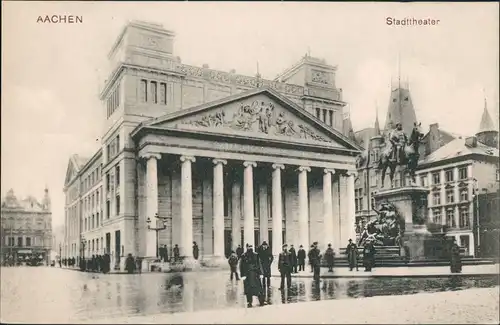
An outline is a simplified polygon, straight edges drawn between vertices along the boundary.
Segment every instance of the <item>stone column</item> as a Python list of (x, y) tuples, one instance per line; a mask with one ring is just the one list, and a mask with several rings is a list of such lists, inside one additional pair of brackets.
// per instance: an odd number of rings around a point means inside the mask
[(232, 225), (232, 246), (235, 251), (238, 245), (244, 245), (241, 242), (241, 185), (238, 178), (235, 177), (233, 180), (231, 197), (232, 197), (231, 203)]
[(332, 169), (324, 169), (323, 182), (323, 217), (325, 230), (324, 231), (325, 236), (324, 241), (324, 246), (326, 250), (328, 244), (331, 243), (334, 249), (334, 240), (333, 217), (332, 186), (332, 175), (336, 171)]
[(268, 195), (268, 191), (267, 180), (263, 180), (263, 182), (259, 184), (259, 222), (260, 236), (260, 240), (259, 245), (264, 241), (269, 242), (268, 234), (269, 236), (268, 228), (269, 230), (269, 214)]
[(347, 201), (346, 203), (347, 207), (347, 217), (346, 219), (348, 223), (347, 226), (347, 233), (349, 237), (354, 242), (356, 241), (355, 222), (355, 179), (357, 176), (357, 171), (349, 171), (346, 173), (347, 177), (347, 191), (346, 195)]
[(244, 245), (249, 244), (254, 245), (254, 201), (253, 178), (253, 167), (257, 167), (255, 162), (246, 161), (244, 164), (244, 212)]
[(299, 229), (299, 247), (301, 244), (305, 248), (310, 247), (309, 238), (309, 206), (307, 173), (311, 171), (310, 167), (305, 167), (303, 166), (298, 168), (299, 174), (298, 184), (299, 202), (299, 223), (298, 221)]
[(223, 166), (227, 164), (227, 161), (219, 159), (213, 159), (214, 166), (213, 177), (213, 218), (214, 240), (214, 251), (213, 255), (216, 260), (223, 260), (225, 255), (224, 252), (224, 187)]
[(284, 165), (278, 164), (273, 164), (272, 183), (272, 247), (273, 255), (279, 256), (283, 242), (282, 233), (282, 199), (281, 170), (284, 169)]
[[(152, 222), (151, 223), (154, 227), (156, 219), (154, 217), (157, 212), (158, 214), (158, 184), (157, 161), (161, 159), (161, 154), (147, 154), (143, 158), (147, 159), (146, 166), (146, 215), (144, 219), (150, 218)], [(156, 257), (156, 235), (155, 231), (149, 230), (146, 227), (146, 256), (151, 258)]]
[(192, 203), (192, 168), (191, 164), (195, 162), (195, 158), (191, 156), (180, 156), (181, 166), (181, 239), (180, 254), (185, 257), (185, 260), (188, 264), (193, 261), (193, 254), (192, 250), (193, 240), (193, 226)]

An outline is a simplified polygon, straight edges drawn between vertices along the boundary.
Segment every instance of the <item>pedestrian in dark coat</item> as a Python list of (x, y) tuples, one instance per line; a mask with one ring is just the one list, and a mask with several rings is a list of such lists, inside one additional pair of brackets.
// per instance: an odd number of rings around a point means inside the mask
[(264, 305), (264, 295), (261, 282), (262, 275), (262, 271), (258, 256), (253, 250), (253, 245), (247, 245), (247, 251), (241, 256), (240, 265), (240, 272), (244, 285), (244, 293), (247, 299), (247, 306), (252, 308), (252, 301), (254, 296), (258, 297), (260, 305)]
[(232, 250), (230, 257), (229, 255), (228, 261), (230, 268), (231, 272), (230, 276), (230, 280), (233, 280), (233, 273), (235, 276), (237, 281), (239, 280), (239, 276), (237, 270), (238, 263), (239, 259), (235, 252), (233, 251)]
[(196, 260), (198, 260), (199, 254), (199, 248), (196, 242), (193, 242), (193, 258)]
[(311, 269), (311, 273), (315, 272), (314, 271), (312, 261), (312, 256), (314, 248), (314, 245), (311, 245), (310, 250), (308, 252), (308, 264), (310, 265)]
[(371, 271), (374, 265), (375, 259), (375, 248), (372, 242), (370, 241), (371, 242), (366, 242), (363, 249), (363, 262), (365, 269), (366, 273), (367, 272)]
[(319, 249), (318, 248), (318, 242), (314, 242), (313, 244), (313, 248), (311, 251), (311, 263), (313, 270), (313, 278), (315, 281), (319, 281), (320, 277), (321, 257), (322, 257)]
[(103, 273), (107, 274), (108, 273), (110, 272), (110, 265), (111, 259), (110, 261), (110, 256), (107, 252), (104, 256), (103, 261)]
[(278, 269), (280, 273), (281, 279), (280, 290), (284, 290), (285, 280), (286, 278), (287, 284), (287, 288), (291, 288), (291, 275), (293, 266), (292, 265), (292, 258), (290, 253), (288, 250), (287, 244), (283, 244), (282, 247), (282, 253), (279, 254), (278, 265)]
[(298, 273), (297, 270), (297, 254), (295, 249), (293, 245), (291, 245), (289, 251), (291, 256), (292, 262), (292, 273)]
[(461, 273), (462, 267), (462, 263), (460, 253), (460, 248), (456, 242), (455, 238), (453, 238), (453, 242), (451, 247), (450, 262), (450, 269), (451, 273)]
[(97, 268), (96, 267), (96, 256), (94, 255), (92, 255), (91, 262), (91, 271), (94, 272), (95, 272)]
[(331, 246), (331, 244), (328, 244), (328, 247), (325, 252), (325, 257), (327, 264), (328, 268), (328, 272), (333, 272), (334, 260), (334, 252)]
[(305, 271), (305, 263), (306, 253), (301, 244), (299, 247), (299, 249), (297, 252), (298, 270), (299, 271)]
[(129, 253), (126, 259), (125, 264), (125, 268), (127, 272), (127, 273), (131, 274), (135, 272), (135, 262), (133, 256), (132, 258), (132, 254)]
[(243, 247), (242, 249), (241, 245), (238, 245), (237, 249), (236, 250), (236, 254), (238, 258), (239, 260), (244, 252)]
[(271, 286), (271, 265), (274, 259), (271, 251), (266, 241), (264, 241), (259, 249), (258, 254), (260, 262), (262, 267), (263, 275), (262, 284), (263, 288), (270, 288)]
[(168, 250), (167, 245), (163, 245), (163, 255), (160, 257), (162, 257), (162, 261), (164, 262), (168, 262)]
[(174, 262), (178, 262), (180, 258), (180, 252), (179, 248), (177, 244), (176, 243), (173, 249), (174, 261)]
[(355, 267), (358, 272), (358, 261), (357, 263), (358, 255), (358, 249), (356, 244), (352, 242), (352, 239), (349, 239), (349, 243), (347, 246), (346, 250), (348, 261), (348, 263), (350, 271), (352, 271), (354, 267)]

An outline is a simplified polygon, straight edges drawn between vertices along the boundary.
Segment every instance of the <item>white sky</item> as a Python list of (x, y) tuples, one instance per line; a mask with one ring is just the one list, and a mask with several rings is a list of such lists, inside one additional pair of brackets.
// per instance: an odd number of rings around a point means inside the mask
[[(119, 32), (127, 20), (137, 19), (161, 23), (177, 33), (174, 52), (185, 63), (199, 65), (207, 63), (213, 68), (228, 71), (233, 68), (239, 73), (254, 75), (258, 60), (262, 77), (271, 78), (301, 58), (310, 47), (312, 56), (325, 58), (329, 64), (338, 65), (337, 86), (343, 88), (344, 98), (350, 105), (354, 130), (374, 125), (376, 102), (379, 107), (379, 119), (383, 127), (388, 104), (391, 76), (396, 78), (398, 50), (401, 54), (402, 76), (410, 79), (410, 87), (418, 118), (427, 129), (429, 123), (438, 122), (443, 129), (462, 134), (473, 134), (477, 130), (483, 108), (483, 87), (486, 94), (493, 120), (498, 121), (498, 18), (498, 3), (405, 3), (263, 3), (225, 3), (49, 2), (2, 2), (2, 124), (1, 195), (11, 188), (21, 197), (31, 194), (41, 198), (46, 183), (52, 195), (54, 225), (62, 224), (64, 214), (64, 196), (62, 190), (69, 156), (74, 153), (90, 156), (98, 146), (102, 128), (103, 109), (97, 98), (98, 90), (107, 73), (106, 56)], [(402, 18), (407, 17), (440, 19), (439, 25), (431, 27), (391, 27), (384, 23), (387, 16)], [(70, 14), (83, 16), (84, 24), (36, 24), (37, 16), (46, 14)]]

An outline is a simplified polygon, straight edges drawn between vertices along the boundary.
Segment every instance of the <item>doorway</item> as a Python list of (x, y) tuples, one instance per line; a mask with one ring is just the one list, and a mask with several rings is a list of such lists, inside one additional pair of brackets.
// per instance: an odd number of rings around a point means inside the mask
[(118, 231), (115, 231), (115, 261), (118, 266), (120, 262), (121, 252), (121, 245), (120, 230), (116, 230)]
[(106, 254), (110, 254), (111, 239), (110, 234), (111, 233), (106, 233), (106, 245), (105, 250), (106, 248), (105, 252)]

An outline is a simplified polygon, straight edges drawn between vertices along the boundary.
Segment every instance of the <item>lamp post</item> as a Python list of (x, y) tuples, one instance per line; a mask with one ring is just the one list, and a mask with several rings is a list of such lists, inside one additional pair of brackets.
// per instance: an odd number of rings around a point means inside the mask
[(59, 262), (58, 260), (60, 267), (62, 267), (62, 247), (60, 242), (59, 244)]
[[(159, 231), (163, 230), (167, 228), (166, 222), (167, 218), (165, 217), (160, 217), (156, 212), (154, 217), (156, 220), (156, 227), (152, 227), (151, 224), (151, 220), (148, 216), (147, 220), (148, 230), (152, 230), (156, 232), (156, 256), (158, 259), (159, 255), (159, 234), (158, 236)], [(162, 221), (161, 226), (158, 226), (158, 221)]]

